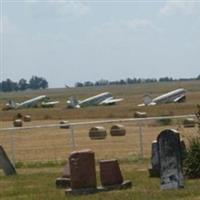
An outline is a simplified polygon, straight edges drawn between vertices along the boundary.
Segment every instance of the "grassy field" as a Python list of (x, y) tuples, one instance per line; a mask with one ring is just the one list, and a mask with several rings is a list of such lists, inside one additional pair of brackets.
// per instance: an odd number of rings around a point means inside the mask
[[(176, 190), (162, 191), (160, 188), (160, 180), (157, 178), (149, 178), (147, 170), (148, 160), (143, 161), (138, 161), (126, 163), (122, 163), (120, 166), (125, 180), (131, 180), (133, 185), (132, 189), (122, 190), (118, 190), (107, 192), (98, 193), (89, 195), (75, 196), (65, 196), (64, 189), (56, 189), (55, 184), (55, 179), (60, 176), (62, 170), (62, 166), (47, 167), (35, 168), (19, 168), (17, 176), (8, 177), (0, 176), (0, 199), (5, 200), (48, 200), (76, 199), (89, 200), (99, 200), (103, 199), (116, 200), (124, 199), (129, 200), (173, 200), (200, 200), (200, 192), (199, 188), (200, 180), (185, 180), (185, 189)], [(98, 163), (97, 166), (97, 178), (99, 173)], [(98, 179), (98, 185), (100, 185), (99, 178)]]
[[(126, 135), (121, 137), (113, 137), (108, 133), (113, 124), (103, 124), (103, 125), (107, 131), (107, 137), (103, 140), (91, 140), (88, 135), (91, 125), (87, 125), (74, 128), (74, 136), (75, 146), (72, 146), (71, 129), (50, 128), (30, 129), (5, 132), (0, 132), (0, 141), (10, 158), (13, 158), (13, 150), (14, 152), (14, 160), (21, 163), (52, 161), (64, 161), (72, 150), (90, 149), (94, 151), (97, 159), (110, 159), (115, 158), (123, 160), (126, 159), (131, 160), (141, 155), (141, 147), (139, 129), (139, 123), (128, 122), (123, 124), (126, 129)], [(151, 121), (142, 125), (142, 129), (143, 135), (142, 140), (143, 156), (149, 158), (151, 154), (151, 142), (157, 138), (157, 136), (162, 130), (171, 128), (176, 129), (178, 128), (182, 138), (183, 138), (187, 144), (189, 138), (194, 135), (197, 135), (197, 127), (193, 128), (184, 128), (179, 121), (172, 121), (172, 124), (167, 126), (163, 126), (155, 121)], [(24, 125), (26, 126), (31, 126), (43, 124), (58, 124), (59, 122), (55, 120), (45, 120), (45, 122), (41, 121), (34, 121)], [(2, 127), (8, 127), (12, 126), (12, 122), (4, 122)]]
[[(143, 148), (145, 159), (139, 161), (140, 149), (139, 127), (137, 123), (124, 123), (127, 133), (125, 137), (114, 138), (108, 134), (106, 140), (98, 141), (93, 141), (88, 137), (88, 133), (90, 126), (79, 127), (74, 129), (76, 146), (72, 148), (70, 138), (70, 130), (56, 128), (46, 129), (35, 129), (11, 132), (0, 132), (0, 142), (6, 150), (10, 158), (12, 158), (12, 150), (15, 148), (18, 176), (6, 177), (0, 169), (0, 199), (5, 200), (12, 200), (19, 199), (30, 200), (85, 199), (93, 200), (102, 199), (125, 199), (164, 200), (173, 199), (196, 200), (200, 199), (200, 192), (199, 188), (200, 180), (185, 180), (185, 188), (180, 190), (160, 191), (160, 180), (155, 178), (151, 179), (148, 176), (148, 167), (152, 140), (155, 140), (160, 131), (167, 128), (172, 128), (179, 129), (181, 135), (187, 143), (187, 139), (197, 134), (197, 128), (186, 129), (182, 126), (180, 121), (173, 121), (171, 125), (165, 126), (155, 122), (150, 122), (143, 125)], [(0, 108), (3, 108), (3, 106), (8, 99), (13, 99), (19, 102), (42, 94), (46, 94), (51, 98), (62, 102), (54, 108), (46, 109), (39, 108), (23, 109), (12, 111), (0, 111), (0, 128), (12, 127), (12, 118), (19, 112), (23, 114), (31, 114), (33, 121), (24, 126), (58, 123), (61, 119), (68, 120), (71, 122), (101, 119), (123, 118), (132, 117), (135, 111), (145, 111), (149, 116), (192, 114), (196, 112), (196, 105), (200, 103), (200, 81), (194, 81), (190, 82), (180, 82), (153, 84), (142, 84), (126, 86), (119, 86), (105, 87), (52, 89), (36, 91), (30, 91), (0, 94)], [(96, 159), (104, 159), (115, 158), (119, 159), (121, 168), (125, 179), (130, 179), (133, 183), (132, 189), (121, 191), (116, 191), (106, 192), (83, 196), (65, 196), (64, 190), (56, 189), (55, 184), (55, 179), (59, 176), (63, 168), (63, 162), (67, 160), (69, 153), (73, 150), (85, 149), (89, 148), (95, 151)], [(112, 92), (114, 96), (126, 99), (115, 106), (107, 106), (91, 107), (80, 109), (67, 109), (65, 104), (68, 97), (72, 95), (82, 99), (105, 91)], [(143, 94), (149, 93), (154, 97), (179, 87), (184, 87), (187, 91), (187, 102), (180, 104), (168, 104), (148, 107), (138, 108), (137, 104), (142, 103)], [(109, 124), (104, 126), (108, 132), (112, 124)], [(97, 171), (99, 170), (97, 163)], [(98, 185), (100, 184), (98, 178)]]
[[(186, 114), (193, 113), (196, 109), (196, 104), (200, 104), (200, 81), (189, 81), (185, 82), (157, 83), (145, 84), (141, 84), (121, 86), (94, 87), (84, 88), (73, 88), (53, 89), (34, 91), (17, 92), (9, 93), (5, 93), (1, 94), (0, 99), (0, 110), (9, 98), (19, 102), (32, 98), (38, 95), (44, 94), (48, 95), (51, 99), (60, 101), (60, 104), (54, 108), (46, 109), (39, 108), (35, 109), (22, 109), (15, 111), (0, 111), (0, 120), (12, 120), (13, 116), (18, 112), (21, 112), (23, 114), (31, 114), (32, 118), (36, 120), (63, 119), (79, 119), (110, 118), (122, 118), (133, 117), (134, 111), (143, 111), (147, 112), (149, 116), (155, 116), (167, 114)], [(75, 96), (79, 99), (83, 99), (88, 97), (106, 91), (112, 92), (113, 96), (117, 97), (124, 98), (124, 100), (115, 106), (108, 106), (90, 107), (79, 109), (66, 109), (66, 101), (69, 96)], [(145, 107), (137, 107), (137, 105), (143, 102), (143, 96), (148, 93), (155, 97), (166, 92), (167, 92), (180, 87), (187, 89), (187, 99), (186, 103), (178, 104), (168, 104), (155, 106)]]

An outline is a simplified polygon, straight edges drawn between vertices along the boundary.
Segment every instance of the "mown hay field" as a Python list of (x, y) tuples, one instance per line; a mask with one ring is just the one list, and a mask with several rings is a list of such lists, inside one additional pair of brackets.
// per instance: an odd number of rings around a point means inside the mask
[[(171, 128), (180, 130), (179, 131), (183, 139), (184, 137), (186, 144), (191, 136), (197, 135), (197, 126), (194, 128), (184, 128), (181, 121), (173, 120), (170, 125), (163, 126), (156, 121), (143, 122), (142, 124), (135, 122), (130, 122), (122, 123), (126, 130), (126, 136), (110, 136), (110, 129), (113, 123), (105, 124), (86, 125), (78, 127), (74, 127), (73, 131), (74, 139), (74, 143), (72, 140), (71, 129), (60, 129), (59, 127), (49, 128), (43, 128), (8, 131), (0, 132), (0, 139), (1, 143), (10, 157), (14, 159), (16, 163), (44, 162), (53, 161), (65, 161), (72, 150), (92, 149), (96, 154), (96, 159), (109, 159), (116, 158), (122, 160), (131, 160), (140, 157), (142, 153), (144, 157), (149, 158), (151, 155), (151, 142), (157, 138), (157, 136), (162, 130)], [(96, 140), (92, 140), (89, 136), (89, 129), (94, 126), (102, 126), (106, 128), (107, 134), (106, 139)], [(45, 124), (43, 121), (35, 121), (27, 123), (23, 126), (58, 124), (60, 122), (56, 120), (45, 120)], [(4, 127), (12, 126), (12, 122), (4, 122)], [(140, 133), (140, 125), (142, 128), (142, 140)]]
[[(137, 84), (133, 85), (117, 86), (95, 87), (73, 88), (54, 89), (31, 91), (20, 92), (6, 93), (1, 93), (0, 100), (0, 109), (2, 109), (5, 104), (7, 100), (11, 99), (20, 102), (32, 98), (39, 95), (45, 94), (49, 96), (52, 100), (59, 100), (61, 103), (53, 108), (46, 109), (42, 108), (26, 109), (22, 109), (15, 111), (0, 111), (0, 121), (11, 120), (16, 113), (19, 112), (23, 114), (30, 114), (34, 120), (73, 119), (80, 119), (111, 118), (122, 118), (133, 117), (133, 113), (136, 111), (143, 111), (148, 113), (148, 116), (156, 116), (168, 114), (174, 114), (174, 115), (195, 113), (196, 108), (196, 104), (200, 104), (200, 81), (192, 81), (180, 82), (176, 81), (178, 82), (161, 83)], [(90, 107), (79, 109), (66, 109), (66, 102), (69, 96), (74, 96), (79, 99), (83, 99), (97, 94), (106, 91), (108, 91), (112, 93), (114, 97), (124, 98), (124, 101), (120, 102), (114, 106), (106, 106)], [(155, 106), (145, 107), (137, 107), (138, 104), (143, 103), (143, 97), (145, 94), (149, 94), (153, 97), (157, 96), (175, 89), (179, 88), (181, 87), (185, 88), (187, 91), (186, 95), (187, 99), (185, 103), (179, 104), (168, 104)]]

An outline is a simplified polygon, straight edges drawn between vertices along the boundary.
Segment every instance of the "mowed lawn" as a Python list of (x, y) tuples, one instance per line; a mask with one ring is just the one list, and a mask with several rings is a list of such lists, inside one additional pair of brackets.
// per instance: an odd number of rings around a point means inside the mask
[[(133, 185), (132, 188), (124, 190), (117, 190), (106, 192), (96, 193), (96, 194), (72, 196), (73, 195), (65, 195), (64, 189), (57, 189), (55, 185), (55, 179), (60, 176), (63, 169), (62, 166), (47, 167), (35, 168), (18, 168), (18, 175), (14, 176), (6, 177), (2, 174), (0, 176), (0, 199), (5, 200), (58, 200), (71, 199), (94, 200), (99, 200), (103, 199), (114, 200), (120, 200), (124, 199), (131, 200), (194, 200), (200, 200), (200, 189), (199, 191), (200, 180), (185, 180), (185, 185), (184, 189), (163, 191), (160, 188), (160, 182), (159, 178), (149, 178), (147, 169), (148, 167), (148, 160), (138, 161), (125, 163), (121, 163), (120, 166), (125, 180), (131, 180)], [(98, 185), (100, 185), (98, 164), (96, 164), (97, 168), (96, 170), (97, 172)]]

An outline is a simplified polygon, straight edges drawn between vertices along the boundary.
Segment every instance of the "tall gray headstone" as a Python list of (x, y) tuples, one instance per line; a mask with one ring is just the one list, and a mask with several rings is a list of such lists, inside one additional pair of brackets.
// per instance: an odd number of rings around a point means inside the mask
[(8, 175), (15, 175), (16, 173), (15, 167), (13, 165), (9, 159), (6, 153), (1, 145), (0, 146), (0, 167), (2, 167), (5, 174)]
[(160, 166), (159, 157), (158, 148), (158, 144), (157, 140), (155, 140), (152, 142), (151, 151), (151, 166), (149, 168), (149, 173), (150, 177), (159, 177), (160, 175)]
[(159, 135), (157, 139), (158, 143), (158, 147), (160, 166), (160, 173), (161, 185), (161, 189), (176, 189), (184, 187), (183, 183), (182, 164), (181, 160), (182, 160), (181, 150), (181, 146), (179, 133), (175, 130), (169, 129), (162, 131)]

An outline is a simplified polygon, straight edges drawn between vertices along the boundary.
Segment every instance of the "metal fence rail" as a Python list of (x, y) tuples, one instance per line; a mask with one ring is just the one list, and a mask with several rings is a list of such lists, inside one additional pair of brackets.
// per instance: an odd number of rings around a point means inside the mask
[[(128, 118), (124, 119), (106, 120), (92, 121), (80, 122), (68, 123), (69, 126), (72, 127), (88, 125), (98, 124), (113, 123), (131, 122), (137, 122), (153, 120), (168, 119), (182, 119), (192, 117), (196, 117), (196, 115), (192, 114), (188, 115), (184, 115), (174, 116), (166, 116), (156, 117), (138, 118)], [(36, 125), (34, 126), (18, 127), (0, 128), (0, 132), (3, 131), (20, 130), (31, 129), (42, 128), (46, 128), (59, 127), (67, 125), (65, 124), (52, 124), (48, 125)]]
[[(138, 156), (142, 157), (147, 155), (152, 141), (161, 130), (168, 127), (157, 126), (155, 121), (168, 119), (177, 120), (193, 117), (194, 119), (195, 115), (181, 115), (179, 116), (149, 117), (150, 118), (133, 118), (109, 120), (87, 121), (68, 123), (69, 129), (57, 129), (62, 126), (66, 126), (66, 124), (45, 124), (30, 126), (19, 127), (1, 128), (0, 131), (0, 144), (3, 145), (7, 152), (13, 163), (20, 162), (51, 161), (49, 160), (67, 160), (67, 154), (74, 150), (77, 150), (86, 148), (90, 148), (96, 152), (99, 158), (105, 158), (118, 157), (122, 158), (134, 156)], [(116, 124), (117, 123), (122, 123), (126, 125), (127, 131), (127, 135), (119, 138), (108, 136), (106, 140), (96, 141), (92, 141), (88, 136), (88, 131), (91, 126), (98, 125), (104, 125), (108, 131), (110, 125)], [(170, 128), (177, 128), (177, 122), (170, 126)], [(153, 124), (146, 125), (151, 122)]]

